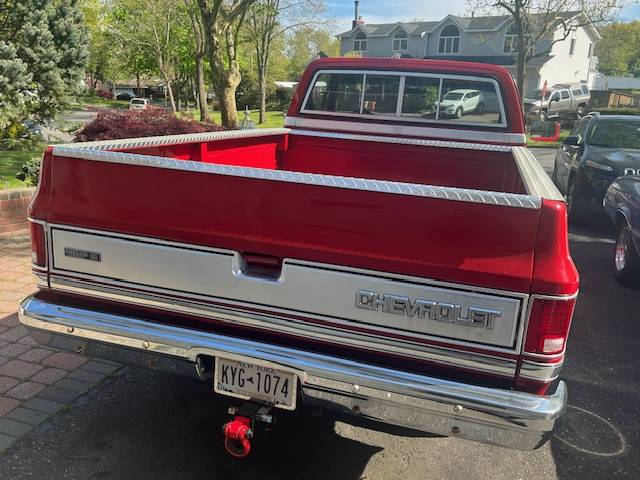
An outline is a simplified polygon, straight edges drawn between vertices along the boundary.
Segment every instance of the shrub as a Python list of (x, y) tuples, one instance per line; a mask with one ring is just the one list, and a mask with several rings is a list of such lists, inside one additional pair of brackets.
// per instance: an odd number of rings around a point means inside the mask
[(108, 110), (99, 113), (96, 119), (89, 123), (76, 134), (74, 141), (78, 142), (155, 136), (207, 132), (224, 130), (223, 128), (212, 123), (203, 123), (192, 120), (178, 118), (170, 111), (158, 108), (152, 108), (144, 111), (128, 111)]
[(41, 157), (33, 157), (25, 163), (23, 165), (20, 172), (16, 174), (17, 178), (23, 181), (26, 181), (30, 185), (34, 186), (38, 184), (39, 175), (40, 171)]
[(100, 90), (95, 91), (96, 96), (106, 99), (112, 99), (113, 97), (113, 95), (111, 91), (102, 89)]

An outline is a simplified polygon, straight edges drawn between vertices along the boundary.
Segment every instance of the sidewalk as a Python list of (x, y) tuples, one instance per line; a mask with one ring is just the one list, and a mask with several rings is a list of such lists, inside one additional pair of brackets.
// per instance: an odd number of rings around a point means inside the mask
[(0, 451), (7, 448), (53, 414), (68, 407), (76, 398), (119, 368), (115, 363), (90, 359), (86, 357), (39, 346), (19, 323), (17, 309), (20, 301), (37, 290), (31, 272), (31, 255), (28, 231), (0, 235)]

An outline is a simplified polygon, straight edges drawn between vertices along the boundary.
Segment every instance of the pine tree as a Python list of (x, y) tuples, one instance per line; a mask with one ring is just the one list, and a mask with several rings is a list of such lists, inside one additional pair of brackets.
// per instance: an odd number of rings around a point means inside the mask
[(83, 16), (76, 0), (0, 0), (0, 106), (0, 130), (27, 117), (42, 119), (51, 118), (62, 108), (69, 97), (80, 87), (88, 52), (88, 38)]

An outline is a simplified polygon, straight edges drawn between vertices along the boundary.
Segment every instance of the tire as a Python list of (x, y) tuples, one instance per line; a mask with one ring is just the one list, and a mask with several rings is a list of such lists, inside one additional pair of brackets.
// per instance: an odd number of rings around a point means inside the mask
[(616, 279), (623, 285), (634, 287), (640, 287), (640, 260), (637, 249), (633, 240), (633, 233), (625, 220), (618, 230), (613, 259), (613, 265)]
[(485, 107), (484, 103), (480, 102), (476, 108), (476, 113), (481, 114), (483, 114), (485, 111)]
[(455, 117), (459, 119), (462, 118), (463, 114), (463, 109), (462, 107), (458, 107), (455, 112)]

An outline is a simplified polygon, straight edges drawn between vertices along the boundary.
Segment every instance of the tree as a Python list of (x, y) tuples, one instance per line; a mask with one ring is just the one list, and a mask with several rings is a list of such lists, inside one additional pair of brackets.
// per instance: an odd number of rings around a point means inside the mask
[(163, 78), (173, 112), (177, 111), (173, 88), (173, 83), (175, 79), (179, 40), (180, 32), (185, 33), (184, 24), (187, 14), (184, 3), (179, 0), (155, 0), (151, 6), (146, 0), (116, 0), (113, 9), (114, 20), (113, 33), (129, 51), (127, 58), (131, 60), (129, 66), (134, 69), (146, 63), (146, 55), (152, 54), (155, 66)]
[(2, 0), (0, 4), (0, 72), (0, 96), (2, 107), (0, 111), (0, 129), (31, 116), (41, 119), (52, 118), (64, 105), (80, 86), (87, 58), (87, 33), (82, 13), (79, 8), (77, 0)]
[(197, 6), (193, 0), (187, 0), (189, 8), (189, 16), (193, 33), (194, 43), (195, 78), (200, 116), (200, 121), (205, 121), (208, 119), (207, 102), (207, 92), (204, 71), (204, 60), (206, 52), (206, 42), (204, 28), (202, 22), (202, 18), (196, 10)]
[(602, 38), (595, 49), (598, 57), (598, 68), (600, 72), (606, 75), (631, 75), (636, 77), (640, 77), (640, 21), (637, 20), (629, 23), (615, 23), (608, 25), (601, 30)]
[(197, 0), (200, 12), (211, 69), (212, 81), (215, 92), (219, 100), (222, 122), (225, 127), (233, 129), (238, 127), (238, 120), (235, 94), (241, 79), (241, 74), (238, 59), (238, 50), (240, 30), (244, 22), (247, 11), (257, 0)]
[(308, 26), (297, 30), (290, 35), (288, 41), (287, 56), (289, 60), (288, 76), (292, 80), (300, 78), (308, 63), (321, 52), (328, 56), (339, 56), (340, 42), (325, 29)]
[(267, 71), (272, 51), (272, 46), (275, 40), (290, 31), (295, 31), (309, 25), (319, 23), (320, 15), (325, 11), (325, 3), (321, 0), (260, 0), (249, 9), (247, 19), (246, 34), (255, 49), (257, 71), (260, 95), (259, 116), (259, 123), (265, 123), (267, 88)]
[(522, 101), (524, 94), (524, 89), (527, 63), (532, 60), (549, 54), (556, 43), (566, 40), (580, 27), (596, 27), (604, 25), (613, 18), (625, 0), (469, 0), (469, 6), (472, 11), (477, 11), (493, 14), (508, 15), (511, 19), (515, 38), (516, 82)]

